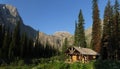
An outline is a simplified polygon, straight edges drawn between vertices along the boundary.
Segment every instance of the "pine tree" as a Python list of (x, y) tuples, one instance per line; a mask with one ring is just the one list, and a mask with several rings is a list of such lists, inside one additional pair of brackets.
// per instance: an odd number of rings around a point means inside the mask
[(26, 46), (24, 47), (25, 49), (25, 58), (29, 58), (28, 54), (29, 56), (29, 38), (27, 36), (25, 32), (25, 40)]
[(3, 43), (5, 32), (5, 26), (1, 24), (0, 27), (0, 57), (3, 57), (4, 54), (2, 52)]
[(78, 25), (77, 29), (78, 33), (77, 31), (78, 41), (78, 46), (85, 47), (86, 47), (86, 42), (85, 38), (84, 25), (83, 27), (84, 23), (84, 20), (82, 12), (82, 11), (81, 9), (78, 17), (79, 18), (78, 21)]
[(34, 56), (38, 58), (39, 56), (39, 41), (40, 43), (39, 38), (39, 30), (37, 33), (37, 37), (36, 37), (34, 49), (35, 51), (34, 52)]
[(110, 3), (110, 0), (108, 0), (107, 6), (105, 7), (104, 14), (103, 28), (102, 40), (101, 41), (101, 45), (102, 49), (101, 47), (101, 53), (102, 59), (107, 59), (107, 58), (111, 59), (112, 57), (111, 53), (112, 55), (112, 47), (111, 42), (112, 44), (111, 38), (111, 34), (113, 19), (112, 20), (113, 14), (113, 12), (112, 7)]
[(61, 57), (64, 61), (66, 58), (65, 52), (68, 46), (68, 40), (69, 39), (65, 38), (62, 48), (62, 53)]
[(79, 23), (75, 22), (75, 28), (74, 41), (74, 45), (77, 46), (86, 47), (85, 33), (84, 30), (84, 20), (82, 12), (82, 11), (81, 9), (78, 17), (78, 22)]
[(50, 50), (50, 45), (48, 41), (46, 41), (45, 52), (45, 58), (49, 58), (50, 56), (51, 51)]
[(101, 25), (100, 21), (99, 14), (98, 1), (97, 0), (93, 0), (92, 2), (93, 4), (92, 8), (93, 10), (92, 14), (93, 13), (92, 19), (93, 18), (92, 32), (92, 40), (91, 41), (93, 50), (97, 51), (95, 52), (100, 52), (101, 44), (100, 45), (101, 41), (101, 26), (99, 25)]
[(62, 52), (64, 53), (68, 46), (68, 40), (69, 39), (65, 38), (62, 48)]
[(1, 51), (2, 45), (2, 25), (0, 23), (0, 57), (2, 57), (2, 49)]
[(20, 49), (20, 57), (23, 58), (25, 57), (26, 53), (26, 44), (27, 46), (26, 39), (26, 34), (25, 33), (23, 34), (22, 35), (20, 42), (20, 46), (21, 44)]
[(32, 43), (33, 43), (31, 39), (27, 37), (27, 58), (31, 58), (30, 54), (31, 55), (32, 54), (31, 49), (32, 51), (32, 45), (33, 47)]
[(16, 57), (18, 58), (20, 55), (20, 22), (18, 22), (14, 30), (13, 34), (12, 39), (9, 50), (9, 58), (13, 57), (17, 58)]
[(115, 45), (113, 47), (114, 57), (117, 61), (118, 57), (118, 53), (119, 45), (119, 34), (118, 36), (119, 28), (119, 22), (118, 24), (119, 20), (119, 9), (120, 9), (119, 5), (118, 0), (115, 0), (114, 11), (114, 15), (113, 20), (114, 18), (113, 30), (114, 34), (113, 32), (113, 38), (112, 36), (113, 39), (111, 40), (115, 41), (111, 43), (114, 43), (111, 45)]
[[(118, 58), (120, 61), (120, 36), (118, 36), (118, 41), (119, 45), (118, 52)], [(118, 35), (120, 35), (120, 14), (119, 12), (119, 16), (118, 21), (119, 19), (118, 24)]]
[(20, 56), (20, 22), (18, 22), (14, 30), (13, 35), (13, 41), (15, 41), (15, 52), (14, 53), (16, 57)]
[(5, 33), (5, 34), (3, 42), (2, 50), (3, 54), (3, 58), (8, 59), (8, 54), (10, 42), (10, 36), (9, 32), (10, 34), (9, 29), (7, 29)]
[(0, 48), (2, 48), (4, 38), (5, 32), (5, 26), (0, 24)]
[(0, 49), (2, 46), (2, 39), (3, 41), (2, 36), (2, 25), (0, 23)]
[(29, 41), (29, 55), (32, 59), (33, 57), (33, 42), (34, 44), (33, 39), (30, 38)]
[(74, 38), (74, 45), (77, 46), (78, 44), (78, 30), (77, 25), (78, 27), (76, 20), (75, 22), (75, 27)]
[(12, 40), (10, 44), (8, 55), (8, 58), (12, 60), (16, 58), (13, 57), (15, 57), (15, 53), (14, 55), (15, 49), (15, 43), (13, 39)]

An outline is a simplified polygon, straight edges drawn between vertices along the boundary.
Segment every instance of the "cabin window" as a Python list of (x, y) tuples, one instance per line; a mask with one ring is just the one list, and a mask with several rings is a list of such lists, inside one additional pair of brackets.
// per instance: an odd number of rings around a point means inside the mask
[(97, 56), (93, 56), (93, 59), (97, 58), (95, 57)]

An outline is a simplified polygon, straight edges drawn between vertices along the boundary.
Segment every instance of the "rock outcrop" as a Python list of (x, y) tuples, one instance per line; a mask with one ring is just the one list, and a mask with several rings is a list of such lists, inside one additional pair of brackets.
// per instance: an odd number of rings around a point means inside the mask
[(21, 33), (25, 33), (29, 36), (28, 37), (32, 38), (36, 37), (37, 32), (35, 31), (37, 30), (35, 30), (29, 26), (25, 25), (22, 20), (22, 19), (19, 14), (17, 10), (14, 6), (6, 4), (0, 4), (0, 24), (7, 26), (5, 27), (9, 27), (9, 28), (12, 32), (15, 26), (16, 26), (19, 21), (20, 23), (20, 27)]
[(87, 45), (89, 48), (90, 46), (92, 35), (92, 27), (89, 28), (85, 30), (85, 34)]
[(53, 47), (61, 49), (64, 42), (64, 39), (67, 38), (68, 38), (69, 45), (73, 44), (73, 37), (72, 39), (73, 35), (72, 35), (68, 32), (63, 31), (65, 32), (59, 31), (61, 32), (56, 32), (52, 35), (48, 35), (44, 33), (40, 32), (39, 35), (40, 42), (45, 45), (47, 42), (52, 46), (55, 46)]

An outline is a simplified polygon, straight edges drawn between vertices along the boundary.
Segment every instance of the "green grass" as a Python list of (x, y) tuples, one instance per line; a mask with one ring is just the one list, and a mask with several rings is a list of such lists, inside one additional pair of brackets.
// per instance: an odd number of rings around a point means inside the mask
[(120, 69), (120, 62), (118, 61), (107, 61), (109, 60), (104, 61), (100, 60), (102, 61), (99, 60), (95, 61), (88, 62), (90, 63), (84, 63), (86, 64), (78, 62), (74, 63), (66, 63), (62, 61), (60, 61), (53, 59), (39, 59), (39, 62), (38, 64), (35, 64), (37, 60), (33, 60), (34, 63), (32, 64), (27, 65), (22, 61), (24, 60), (17, 61), (19, 62), (14, 62), (9, 65), (6, 65), (4, 64), (0, 66), (0, 69)]
[(7, 66), (1, 66), (0, 69), (32, 69), (33, 66), (23, 65), (25, 66), (14, 66), (11, 65)]
[[(0, 69), (93, 69), (93, 65), (92, 67), (93, 63), (93, 62), (85, 64), (77, 62), (78, 63), (67, 63), (60, 61), (54, 60), (56, 61), (43, 62), (36, 65), (32, 64), (34, 65), (22, 65), (24, 64), (20, 65), (12, 64), (11, 65), (1, 66)], [(21, 61), (20, 62), (21, 64)]]
[(58, 61), (56, 62), (51, 62), (42, 64), (38, 64), (38, 65), (32, 68), (37, 69), (93, 69), (93, 62), (92, 62), (85, 64), (79, 62), (75, 63), (66, 63)]

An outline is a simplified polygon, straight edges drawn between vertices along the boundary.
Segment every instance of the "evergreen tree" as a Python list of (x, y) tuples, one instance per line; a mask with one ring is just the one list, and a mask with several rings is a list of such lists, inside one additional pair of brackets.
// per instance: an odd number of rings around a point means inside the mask
[(118, 57), (118, 53), (119, 45), (119, 34), (118, 36), (119, 30), (119, 22), (118, 24), (119, 20), (119, 9), (120, 9), (119, 5), (118, 0), (115, 0), (114, 11), (114, 17), (113, 18), (114, 22), (113, 27), (113, 32), (114, 32), (112, 37), (113, 43), (112, 41), (113, 44), (111, 45), (115, 45), (113, 47), (114, 57), (117, 61)]
[(79, 23), (75, 22), (75, 28), (74, 41), (74, 45), (77, 46), (86, 47), (85, 33), (84, 30), (84, 20), (82, 12), (82, 11), (81, 9), (78, 17), (78, 22)]
[(26, 38), (25, 36), (25, 40), (26, 44), (25, 49), (25, 58), (29, 58), (29, 39), (25, 33)]
[(33, 53), (34, 55), (33, 50), (33, 40), (27, 37), (26, 33), (23, 33), (20, 41), (20, 57), (23, 58), (33, 58)]
[[(32, 58), (32, 52), (33, 44), (33, 40), (27, 37), (27, 56), (28, 58)], [(39, 51), (39, 53), (40, 53), (40, 52)]]
[(10, 36), (9, 32), (10, 34), (9, 29), (7, 29), (5, 33), (3, 44), (2, 49), (3, 54), (3, 58), (7, 59), (6, 58), (8, 59), (8, 54), (10, 42)]
[[(118, 36), (118, 41), (119, 45), (118, 52), (118, 58), (120, 61), (120, 36)], [(119, 19), (118, 24), (118, 35), (120, 35), (120, 14), (119, 12), (119, 16), (118, 21)]]
[(4, 38), (5, 32), (5, 26), (1, 24), (0, 25), (0, 57), (3, 57), (4, 54), (3, 54), (2, 50)]
[(15, 45), (15, 49), (14, 53), (16, 57), (20, 56), (20, 22), (18, 22), (14, 30), (13, 35), (13, 40), (15, 43), (14, 42)]
[(2, 36), (2, 25), (0, 23), (0, 49), (2, 46), (2, 39), (3, 41)]
[(68, 46), (68, 40), (69, 39), (65, 38), (62, 48), (62, 55), (61, 56), (63, 57), (61, 57), (64, 61), (66, 58), (65, 52)]
[(5, 32), (5, 26), (0, 24), (0, 48), (2, 48), (4, 38)]
[(86, 42), (85, 38), (84, 25), (83, 27), (84, 23), (84, 20), (82, 12), (82, 11), (81, 9), (78, 17), (79, 18), (78, 21), (77, 33), (78, 39), (77, 37), (78, 43), (77, 45), (82, 47), (86, 47)]
[(106, 7), (105, 8), (104, 15), (103, 28), (103, 33), (101, 42), (101, 46), (102, 48), (101, 49), (101, 53), (102, 59), (107, 59), (107, 58), (111, 59), (112, 57), (112, 47), (111, 42), (112, 44), (111, 38), (111, 34), (113, 19), (112, 20), (113, 16), (113, 11), (112, 7), (110, 3), (110, 0), (108, 0), (108, 3)]
[(50, 50), (50, 45), (48, 41), (46, 41), (45, 52), (44, 51), (45, 55), (45, 58), (49, 58), (50, 56), (51, 51)]
[(8, 55), (9, 60), (10, 59), (13, 60), (15, 56), (14, 51), (15, 53), (15, 42), (12, 38), (12, 40), (10, 44)]
[(97, 2), (97, 0), (93, 0), (92, 2), (93, 4), (92, 8), (93, 10), (92, 14), (93, 13), (92, 19), (93, 18), (92, 32), (92, 40), (91, 41), (93, 50), (97, 51), (95, 52), (100, 52), (101, 44), (100, 45), (101, 41), (101, 24), (99, 16), (98, 0)]
[(20, 43), (21, 47), (20, 45), (20, 57), (23, 58), (25, 57), (26, 53), (26, 49), (27, 43), (26, 34), (24, 33), (21, 38)]
[(77, 46), (78, 44), (78, 30), (77, 25), (78, 27), (76, 20), (75, 22), (75, 27), (74, 38), (74, 45)]
[(65, 39), (62, 47), (62, 51), (64, 54), (68, 46), (68, 39), (66, 37)]
[(0, 23), (0, 57), (2, 57), (2, 50), (1, 52), (2, 44), (2, 25)]
[(39, 38), (39, 32), (38, 30), (37, 36), (35, 41), (34, 52), (34, 56), (38, 58), (39, 56), (39, 41), (40, 43)]
[(19, 57), (20, 55), (20, 22), (18, 22), (14, 30), (13, 34), (12, 39), (9, 50), (9, 58), (14, 57)]

